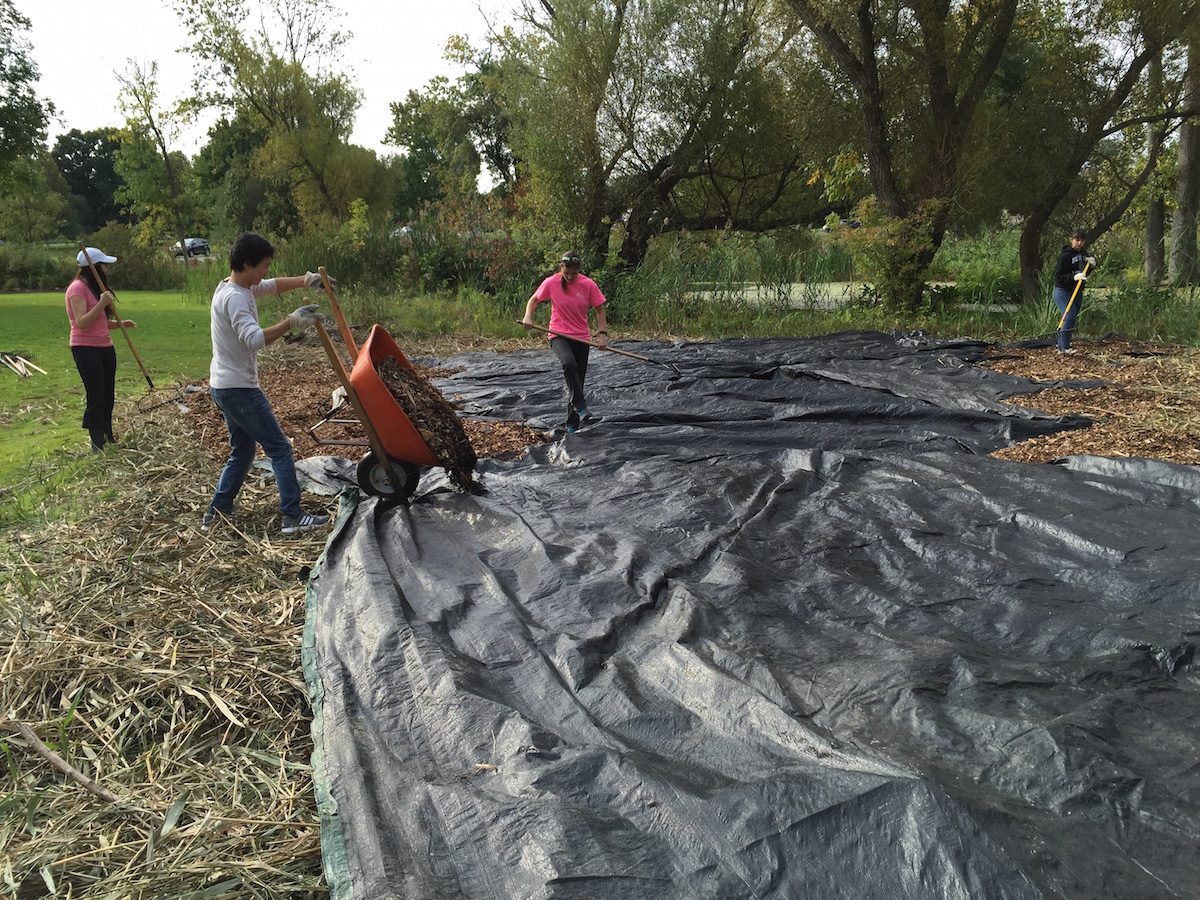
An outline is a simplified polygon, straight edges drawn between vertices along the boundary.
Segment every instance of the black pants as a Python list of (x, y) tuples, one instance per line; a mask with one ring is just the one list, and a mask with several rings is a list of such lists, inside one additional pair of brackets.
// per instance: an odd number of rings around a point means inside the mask
[(115, 379), (117, 364), (115, 348), (111, 346), (105, 347), (71, 346), (72, 354), (86, 391), (86, 407), (81, 426), (88, 430), (94, 448), (101, 448), (106, 443), (114, 440), (112, 418), (115, 401)]
[(578, 425), (580, 420), (579, 412), (587, 408), (584, 396), (584, 385), (590, 348), (588, 344), (582, 342), (560, 337), (553, 337), (550, 341), (550, 347), (561, 363), (568, 392), (568, 404), (566, 425)]

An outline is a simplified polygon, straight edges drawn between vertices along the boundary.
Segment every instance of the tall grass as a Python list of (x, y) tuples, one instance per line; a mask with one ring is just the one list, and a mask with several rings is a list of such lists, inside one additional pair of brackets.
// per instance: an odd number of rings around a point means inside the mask
[[(934, 261), (926, 304), (913, 314), (891, 314), (878, 305), (865, 273), (856, 271), (851, 232), (788, 229), (760, 235), (724, 231), (666, 234), (652, 241), (645, 262), (632, 273), (617, 268), (615, 257), (592, 273), (608, 294), (607, 318), (615, 333), (661, 334), (706, 339), (728, 336), (803, 336), (843, 329), (926, 331), (941, 337), (968, 337), (994, 342), (1052, 338), (1060, 316), (1047, 295), (1026, 303), (1021, 293), (1016, 232), (1009, 230), (984, 231), (975, 236), (949, 236)], [(525, 235), (432, 232), (421, 224), (403, 237), (374, 232), (352, 240), (345, 231), (310, 235), (280, 243), (272, 271), (285, 275), (325, 266), (340, 281), (339, 300), (352, 324), (380, 323), (418, 338), (461, 331), (504, 338), (520, 335), (519, 321), (529, 294), (549, 272), (546, 253)], [(1193, 344), (1200, 341), (1200, 309), (1191, 293), (1148, 286), (1138, 278), (1119, 273), (1108, 276), (1108, 286), (1089, 286), (1076, 337), (1118, 333), (1135, 338)], [(187, 296), (207, 302), (217, 281), (226, 274), (224, 264), (187, 269)], [(260, 303), (264, 315), (287, 313), (294, 297)]]

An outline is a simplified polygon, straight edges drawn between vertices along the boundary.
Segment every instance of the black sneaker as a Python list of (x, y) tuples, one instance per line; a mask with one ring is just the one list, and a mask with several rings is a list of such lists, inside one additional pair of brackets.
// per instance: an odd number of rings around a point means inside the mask
[(303, 532), (317, 529), (329, 523), (331, 517), (326, 514), (305, 512), (302, 510), (298, 517), (282, 516), (282, 533), (289, 534)]
[(201, 526), (201, 531), (206, 532), (210, 531), (215, 524), (217, 519), (217, 513), (210, 509), (204, 514)]

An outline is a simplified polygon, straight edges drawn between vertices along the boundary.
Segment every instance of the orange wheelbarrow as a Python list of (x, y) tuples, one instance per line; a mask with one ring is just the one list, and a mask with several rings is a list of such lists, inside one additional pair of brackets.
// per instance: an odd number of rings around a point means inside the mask
[(366, 434), (367, 441), (324, 440), (317, 437), (315, 430), (330, 421), (345, 423), (350, 420), (333, 419), (342, 407), (338, 406), (309, 431), (315, 442), (322, 445), (365, 446), (371, 448), (357, 467), (357, 481), (364, 491), (371, 495), (406, 499), (412, 496), (418, 485), (421, 466), (441, 465), (404, 411), (380, 378), (376, 366), (382, 359), (389, 357), (408, 369), (412, 366), (386, 329), (375, 323), (363, 348), (358, 349), (322, 267), (318, 270), (326, 282), (326, 288), (340, 332), (353, 361), (351, 371), (347, 372), (323, 324), (318, 322), (315, 327), (345, 394), (345, 400), (353, 409)]

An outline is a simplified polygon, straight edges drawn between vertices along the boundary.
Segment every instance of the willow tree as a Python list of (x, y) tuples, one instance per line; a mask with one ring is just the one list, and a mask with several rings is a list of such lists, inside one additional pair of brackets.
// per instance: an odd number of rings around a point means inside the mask
[(195, 187), (190, 175), (190, 163), (186, 156), (175, 146), (183, 120), (177, 108), (160, 103), (157, 81), (157, 64), (152, 61), (146, 69), (132, 59), (118, 79), (120, 86), (119, 104), (126, 120), (125, 125), (118, 133), (119, 143), (114, 159), (114, 167), (122, 182), (115, 196), (138, 221), (137, 233), (141, 244), (149, 246), (163, 233), (175, 232), (181, 248), (186, 248), (186, 236), (199, 208)]
[(796, 29), (778, 21), (770, 4), (759, 0), (567, 0), (525, 4), (521, 27), (503, 38), (504, 70), (501, 104), (511, 123), (510, 138), (525, 202), (578, 231), (593, 257), (609, 250), (611, 230), (619, 224), (624, 235), (616, 252), (624, 266), (638, 265), (652, 236), (664, 230), (722, 227), (757, 231), (809, 221), (821, 214), (819, 190), (809, 186), (810, 162), (823, 144), (837, 145), (837, 129), (823, 136), (796, 107), (820, 108), (820, 103), (789, 89), (787, 74)]
[(1018, 0), (881, 0), (785, 0), (788, 7), (824, 52), (857, 102), (868, 171), (876, 203), (885, 220), (886, 245), (878, 281), (885, 303), (898, 310), (913, 310), (920, 304), (927, 268), (944, 237), (955, 202), (961, 192), (965, 157), (972, 137), (975, 118), (1000, 63), (1013, 29)]

